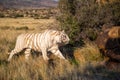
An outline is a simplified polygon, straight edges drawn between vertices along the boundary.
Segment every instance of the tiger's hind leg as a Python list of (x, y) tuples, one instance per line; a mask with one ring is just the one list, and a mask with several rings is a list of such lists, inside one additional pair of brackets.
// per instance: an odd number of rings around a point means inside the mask
[(14, 55), (20, 52), (22, 50), (17, 50), (16, 49), (12, 50), (9, 54), (8, 61), (10, 61), (12, 59), (13, 55)]
[(50, 59), (47, 57), (47, 53), (46, 49), (42, 49), (42, 55), (44, 60), (47, 61)]

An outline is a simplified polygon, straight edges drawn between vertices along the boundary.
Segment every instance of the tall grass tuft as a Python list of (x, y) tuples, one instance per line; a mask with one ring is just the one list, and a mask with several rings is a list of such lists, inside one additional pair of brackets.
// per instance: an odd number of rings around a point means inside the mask
[(78, 48), (74, 51), (74, 55), (78, 62), (84, 64), (88, 63), (92, 63), (101, 62), (103, 60), (102, 57), (102, 56), (100, 52), (98, 47), (93, 43), (86, 43), (84, 47), (80, 48)]

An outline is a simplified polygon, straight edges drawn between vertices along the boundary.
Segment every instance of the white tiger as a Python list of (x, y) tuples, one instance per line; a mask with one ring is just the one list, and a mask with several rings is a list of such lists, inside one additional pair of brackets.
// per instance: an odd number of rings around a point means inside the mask
[(43, 59), (45, 60), (49, 60), (49, 58), (47, 56), (47, 51), (49, 51), (53, 53), (55, 55), (62, 59), (66, 59), (65, 58), (59, 50), (59, 44), (62, 45), (60, 44), (64, 45), (70, 42), (68, 41), (70, 40), (68, 36), (64, 31), (50, 30), (46, 30), (42, 33), (30, 33), (22, 34), (17, 37), (17, 39), (15, 47), (9, 54), (10, 54), (8, 60), (9, 61), (10, 61), (13, 55), (16, 54), (25, 49), (25, 59), (29, 60), (28, 59), (28, 58), (32, 49), (36, 51), (42, 52)]

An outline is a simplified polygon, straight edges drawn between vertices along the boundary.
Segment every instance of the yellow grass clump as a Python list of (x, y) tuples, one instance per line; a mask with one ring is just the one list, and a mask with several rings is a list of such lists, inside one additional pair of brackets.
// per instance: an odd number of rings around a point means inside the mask
[(95, 44), (91, 43), (86, 43), (84, 47), (76, 49), (74, 52), (74, 57), (75, 55), (76, 61), (77, 59), (79, 63), (85, 63), (83, 64), (88, 63), (100, 62), (102, 60), (102, 56), (98, 48)]

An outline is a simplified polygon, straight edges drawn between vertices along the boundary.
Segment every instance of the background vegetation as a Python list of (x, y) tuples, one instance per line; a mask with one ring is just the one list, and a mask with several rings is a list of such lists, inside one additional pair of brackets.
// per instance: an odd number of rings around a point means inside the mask
[(57, 12), (58, 12), (57, 8), (46, 8), (48, 9), (44, 8), (42, 9), (0, 9), (0, 18), (29, 18), (40, 19), (44, 19), (55, 18)]
[[(120, 25), (120, 10), (119, 12), (120, 8), (120, 1), (118, 0), (114, 0), (112, 3), (108, 1), (106, 4), (101, 4), (96, 2), (96, 0), (60, 0), (59, 5), (60, 10), (61, 14), (60, 12), (58, 19), (59, 20), (61, 24), (61, 28), (65, 30), (69, 34), (70, 38), (74, 41), (80, 41), (81, 37), (87, 39), (85, 38), (89, 38), (91, 40), (95, 40), (96, 36), (97, 38), (97, 33), (95, 32), (99, 32), (95, 30), (98, 30), (105, 24)], [(82, 36), (83, 34), (87, 36), (88, 37), (84, 37)]]

